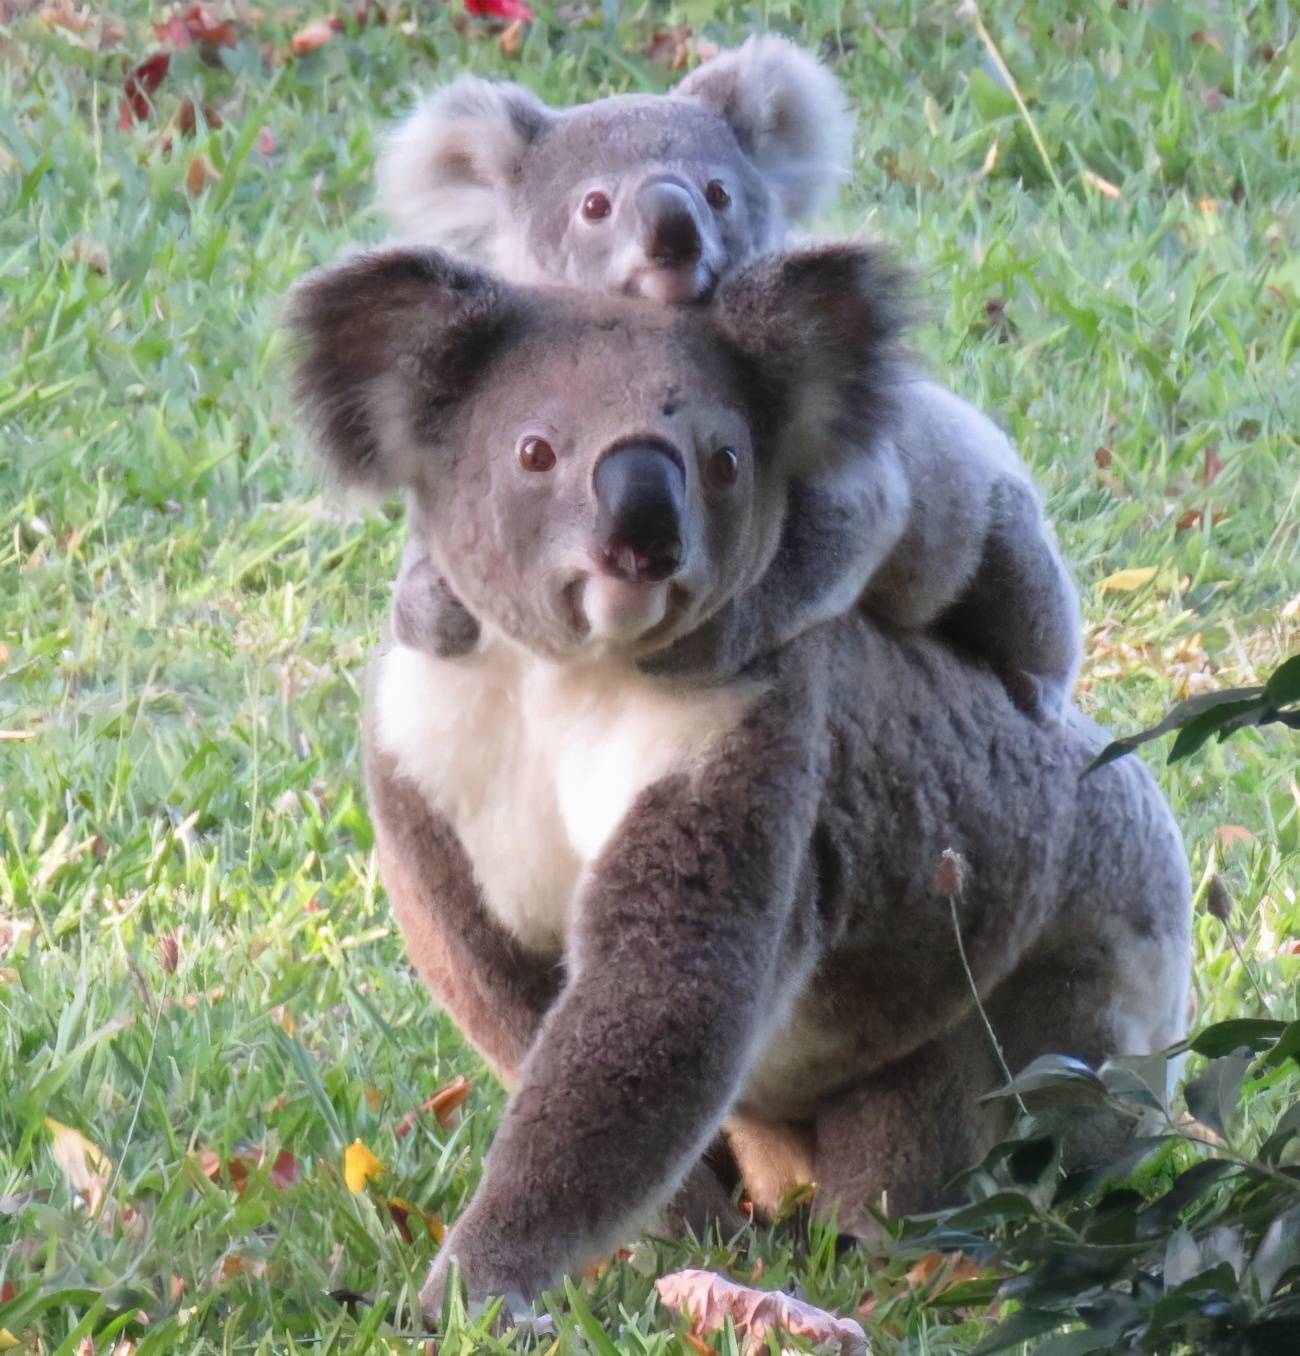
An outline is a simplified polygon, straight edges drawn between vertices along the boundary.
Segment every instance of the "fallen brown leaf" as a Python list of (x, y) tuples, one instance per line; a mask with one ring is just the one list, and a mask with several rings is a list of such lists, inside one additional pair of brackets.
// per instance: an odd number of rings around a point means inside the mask
[(95, 1214), (103, 1200), (112, 1166), (110, 1161), (100, 1148), (74, 1128), (46, 1116), (43, 1123), (51, 1135), (51, 1151), (57, 1165), (73, 1191), (82, 1196), (90, 1213)]
[(82, 263), (96, 273), (105, 274), (108, 270), (108, 252), (99, 241), (88, 235), (83, 231), (72, 237), (64, 253), (74, 263)]
[(191, 196), (199, 196), (210, 182), (219, 180), (221, 175), (206, 155), (196, 154), (190, 158), (185, 175), (185, 186)]
[(156, 37), (181, 51), (193, 44), (211, 48), (235, 46), (237, 41), (236, 25), (229, 19), (218, 19), (207, 4), (193, 3), (169, 15), (154, 25)]
[(406, 1113), (397, 1124), (394, 1131), (395, 1137), (400, 1140), (409, 1135), (421, 1114), (432, 1113), (445, 1130), (454, 1124), (454, 1114), (469, 1096), (471, 1085), (466, 1077), (460, 1076), (439, 1089), (428, 1099), (417, 1108)]
[[(199, 109), (191, 98), (185, 97), (182, 101), (170, 124), (180, 135), (187, 136), (193, 135), (197, 127)], [(209, 130), (222, 127), (222, 119), (215, 109), (205, 104), (202, 108), (203, 121)]]
[(1241, 825), (1227, 824), (1218, 827), (1215, 831), (1215, 836), (1222, 847), (1227, 847), (1237, 844), (1249, 844), (1253, 842), (1255, 837), (1253, 832)]
[(521, 18), (516, 18), (507, 25), (498, 36), (497, 41), (498, 48), (504, 56), (512, 56), (516, 54), (522, 45), (523, 39), (527, 26), (527, 21)]
[(440, 1245), (445, 1236), (446, 1228), (443, 1222), (437, 1215), (424, 1211), (403, 1198), (392, 1197), (385, 1200), (385, 1204), (404, 1242), (408, 1245), (413, 1244), (415, 1235), (411, 1225), (412, 1220)]
[(342, 31), (343, 25), (341, 20), (335, 16), (310, 21), (294, 34), (290, 45), (292, 53), (297, 57), (317, 50), (333, 39), (336, 34)]
[(1132, 592), (1153, 580), (1158, 572), (1158, 567), (1134, 567), (1117, 571), (1099, 581), (1097, 586), (1100, 591)]
[(224, 1258), (213, 1271), (209, 1285), (214, 1286), (226, 1280), (242, 1276), (260, 1278), (265, 1275), (267, 1266), (265, 1260), (232, 1254)]

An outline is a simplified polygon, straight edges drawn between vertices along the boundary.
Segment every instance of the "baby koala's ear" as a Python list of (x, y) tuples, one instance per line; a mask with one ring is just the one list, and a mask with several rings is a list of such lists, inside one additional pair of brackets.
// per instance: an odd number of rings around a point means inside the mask
[(488, 274), (457, 264), (433, 249), (405, 248), (360, 254), (308, 275), (295, 286), (287, 306), (286, 325), (297, 341), (296, 397), (312, 426), (318, 448), (330, 469), (343, 484), (382, 492), (413, 484), (425, 473), (433, 451), (445, 440), (495, 348), (507, 340), (512, 319), (523, 312), (516, 294)]
[(464, 75), (431, 95), (389, 134), (377, 166), (378, 203), (400, 237), (453, 250), (460, 255), (487, 261), (505, 207), (499, 196), (533, 143), (557, 115), (524, 87)]
[(853, 119), (838, 81), (814, 56), (784, 38), (767, 35), (750, 37), (740, 48), (722, 53), (684, 78), (673, 91), (676, 96), (691, 98), (719, 113), (730, 125), (740, 145), (775, 190), (788, 217), (795, 220), (809, 217), (825, 206), (848, 178), (852, 155)]
[(847, 242), (767, 257), (732, 276), (718, 291), (713, 304), (716, 321), (732, 345), (750, 361), (757, 399), (776, 401), (775, 417), (786, 434), (783, 440), (801, 465), (831, 458), (849, 447), (867, 447), (892, 420), (903, 355), (902, 336), (907, 320), (907, 276), (881, 247)]

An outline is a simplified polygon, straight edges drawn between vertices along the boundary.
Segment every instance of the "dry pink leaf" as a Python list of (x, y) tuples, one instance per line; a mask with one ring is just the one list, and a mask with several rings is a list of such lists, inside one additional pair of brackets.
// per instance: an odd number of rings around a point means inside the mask
[(823, 1344), (845, 1356), (867, 1356), (869, 1349), (864, 1330), (855, 1320), (839, 1317), (779, 1291), (761, 1291), (732, 1281), (716, 1273), (690, 1268), (656, 1280), (656, 1289), (663, 1304), (682, 1313), (690, 1321), (694, 1335), (722, 1329), (730, 1318), (738, 1335), (743, 1337), (746, 1356), (756, 1356), (766, 1348), (768, 1334), (782, 1332)]
[(112, 1164), (100, 1148), (74, 1128), (46, 1116), (43, 1123), (51, 1135), (51, 1150), (56, 1163), (71, 1188), (84, 1199), (88, 1210), (92, 1215), (97, 1212), (105, 1194)]
[(291, 50), (294, 55), (301, 56), (317, 50), (333, 39), (342, 29), (342, 22), (336, 17), (312, 19), (295, 33), (291, 41)]

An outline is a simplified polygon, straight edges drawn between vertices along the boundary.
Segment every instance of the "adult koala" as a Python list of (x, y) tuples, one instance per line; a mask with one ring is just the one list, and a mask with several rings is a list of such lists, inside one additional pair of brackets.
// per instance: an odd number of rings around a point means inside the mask
[(993, 675), (936, 638), (888, 629), (856, 609), (806, 628), (726, 681), (648, 675), (643, 662), (691, 644), (738, 602), (789, 601), (806, 562), (787, 503), (791, 488), (845, 460), (868, 472), (889, 437), (897, 278), (873, 251), (841, 245), (764, 260), (724, 280), (711, 307), (693, 313), (637, 299), (513, 287), (424, 248), (366, 254), (306, 279), (290, 312), (303, 349), (298, 385), (327, 463), (343, 482), (408, 493), (414, 535), (483, 626), (475, 653), (452, 661), (396, 643), (374, 657), (363, 746), (382, 874), (416, 968), (513, 1093), (472, 1201), (446, 1239), (421, 1296), (427, 1318), (436, 1318), (453, 1258), (474, 1302), (501, 1293), (518, 1305), (632, 1234), (667, 1204), (694, 1221), (727, 1204), (706, 1157), (723, 1125), (746, 1188), (761, 1208), (799, 1180), (818, 1183), (817, 1206), (857, 1231), (883, 1192), (894, 1212), (935, 1206), (942, 1184), (1003, 1128), (978, 1099), (999, 1081), (934, 879), (948, 849), (968, 864), (956, 907), (973, 978), (1013, 1066), (1052, 1050), (1091, 1060), (1161, 1048), (1183, 1034), (1189, 976), (1189, 884), (1180, 836), (1144, 767), (1130, 758), (1079, 779), (1101, 737), (1071, 706), (1053, 729), (1020, 713)]
[[(394, 133), (379, 163), (380, 201), (401, 238), (437, 246), (522, 283), (556, 283), (677, 303), (705, 300), (742, 265), (785, 244), (792, 225), (818, 212), (846, 176), (853, 127), (835, 78), (811, 56), (779, 37), (757, 37), (689, 74), (668, 96), (615, 96), (565, 110), (550, 109), (521, 87), (462, 76), (432, 96)], [(990, 421), (941, 386), (905, 369), (898, 374), (900, 418), (866, 481), (845, 473), (843, 463), (798, 495), (808, 541), (831, 536), (839, 543), (838, 568), (821, 597), (804, 596), (806, 615), (833, 616), (860, 598), (874, 617), (911, 630), (934, 626), (989, 662), (1024, 710), (1056, 716), (1073, 686), (1080, 656), (1078, 601), (1022, 462)], [(471, 651), (479, 634), (473, 608), (462, 607), (417, 544), (407, 551), (394, 600), (394, 628), (410, 643), (443, 656)], [(672, 661), (693, 671), (733, 675), (746, 656), (785, 638), (788, 628), (761, 636), (739, 626)], [(857, 524), (852, 534), (839, 530), (845, 518)]]

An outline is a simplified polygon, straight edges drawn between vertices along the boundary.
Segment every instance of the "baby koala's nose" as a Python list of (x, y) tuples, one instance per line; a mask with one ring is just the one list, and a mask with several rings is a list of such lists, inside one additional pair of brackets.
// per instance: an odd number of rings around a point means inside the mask
[(682, 561), (682, 524), (684, 505), (684, 476), (679, 459), (667, 447), (653, 444), (634, 444), (615, 447), (598, 461), (593, 479), (597, 508), (596, 561), (604, 573), (631, 583), (660, 582), (676, 573)]
[(648, 259), (659, 266), (676, 266), (692, 264), (699, 260), (703, 247), (702, 232), (693, 196), (685, 183), (669, 176), (661, 176), (649, 180), (640, 187), (635, 200), (640, 227), (640, 244)]

